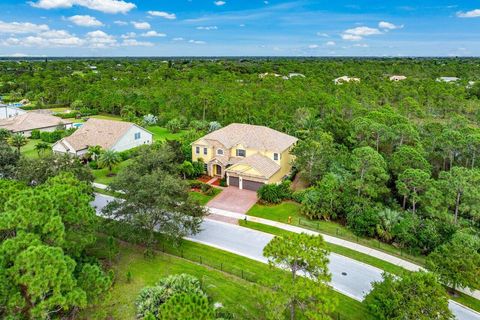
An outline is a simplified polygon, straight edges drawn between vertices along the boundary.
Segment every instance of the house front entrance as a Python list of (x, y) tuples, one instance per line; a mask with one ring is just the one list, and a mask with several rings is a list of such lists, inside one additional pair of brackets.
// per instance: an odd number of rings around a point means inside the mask
[(216, 176), (220, 176), (221, 178), (222, 174), (222, 167), (219, 165), (215, 164), (213, 167), (214, 175)]

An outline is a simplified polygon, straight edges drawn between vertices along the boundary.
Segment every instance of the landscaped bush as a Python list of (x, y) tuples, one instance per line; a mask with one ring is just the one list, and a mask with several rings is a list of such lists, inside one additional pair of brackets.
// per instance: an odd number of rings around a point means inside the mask
[(279, 184), (266, 184), (256, 191), (259, 198), (261, 202), (276, 204), (274, 203), (279, 203), (291, 197), (290, 183), (289, 181), (285, 181)]
[(134, 157), (138, 154), (139, 147), (136, 147), (131, 149), (119, 152), (119, 156), (121, 157), (122, 161), (125, 161)]
[(293, 192), (291, 196), (291, 199), (298, 203), (302, 203), (305, 197), (305, 195), (308, 191), (308, 189), (304, 189), (306, 190), (301, 190)]
[(200, 186), (202, 193), (203, 193), (207, 195), (209, 195), (213, 194), (212, 189), (214, 188), (210, 185), (205, 183), (202, 183), (201, 188)]
[(52, 132), (45, 132), (45, 131), (40, 133), (40, 139), (45, 142), (51, 143), (55, 143), (56, 142), (64, 137), (65, 131), (63, 130), (56, 130)]
[(79, 115), (81, 114), (79, 113), (81, 112), (73, 110), (75, 111), (68, 112), (64, 112), (54, 113), (54, 116), (61, 117), (59, 118), (66, 119), (75, 118)]
[(88, 164), (90, 168), (94, 170), (98, 169), (98, 165), (97, 161), (90, 161)]
[(205, 295), (202, 290), (200, 281), (196, 278), (187, 274), (180, 274), (178, 275), (172, 275), (166, 278), (161, 279), (154, 287), (147, 287), (141, 290), (135, 304), (137, 308), (137, 317), (142, 318), (150, 314), (157, 317), (159, 311), (159, 307), (170, 298), (178, 294), (192, 294)]
[(188, 182), (190, 187), (196, 189), (201, 189), (201, 188), (204, 183), (200, 181), (196, 180), (191, 180)]
[(223, 187), (227, 187), (227, 182), (226, 178), (222, 178), (219, 183), (220, 186)]
[(36, 129), (31, 131), (31, 135), (30, 138), (33, 139), (40, 139), (40, 131)]

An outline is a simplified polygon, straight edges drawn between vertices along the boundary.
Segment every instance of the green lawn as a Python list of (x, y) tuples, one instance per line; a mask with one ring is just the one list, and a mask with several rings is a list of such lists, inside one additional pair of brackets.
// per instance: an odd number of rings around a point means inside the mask
[[(25, 157), (30, 158), (39, 158), (39, 156), (36, 150), (35, 151), (35, 147), (38, 143), (43, 142), (39, 139), (28, 139), (28, 143), (24, 146), (21, 148), (21, 152)], [(42, 155), (47, 155), (52, 153), (51, 148), (50, 150), (46, 150)], [(47, 143), (51, 146), (53, 144)]]
[(156, 141), (173, 140), (178, 139), (184, 134), (184, 130), (177, 133), (170, 133), (166, 128), (157, 126), (149, 126), (145, 128), (150, 131), (153, 135), (153, 140)]
[[(393, 274), (400, 275), (407, 271), (403, 268), (376, 258), (341, 246), (329, 243), (326, 243), (327, 247), (330, 251), (350, 258), (373, 266)], [(290, 232), (279, 228), (249, 221), (239, 220), (239, 224), (244, 227), (280, 236), (287, 234)]]
[(213, 190), (214, 190), (212, 195), (207, 195), (200, 192), (194, 191), (190, 192), (190, 196), (191, 198), (196, 200), (200, 204), (204, 206), (205, 205), (212, 199), (219, 194), (222, 190), (218, 188), (213, 188)]
[[(146, 258), (142, 255), (144, 248), (124, 243), (121, 247), (120, 253), (113, 265), (116, 277), (114, 286), (109, 297), (99, 305), (86, 312), (97, 317), (119, 319), (134, 319), (134, 301), (140, 289), (146, 285), (154, 284), (160, 278), (171, 274), (188, 273), (196, 276), (202, 280), (205, 288), (214, 301), (219, 302), (235, 313), (238, 319), (258, 319), (261, 307), (258, 303), (255, 292), (262, 289), (257, 284), (266, 278), (286, 276), (284, 271), (272, 268), (265, 264), (210, 247), (189, 241), (182, 241), (181, 245), (176, 247), (160, 238), (160, 243), (157, 247), (159, 250), (153, 258)], [(332, 315), (334, 319), (368, 320), (373, 318), (362, 303), (331, 290), (330, 294), (336, 297), (339, 303), (336, 312)], [(132, 230), (116, 222), (105, 225), (102, 229), (107, 233), (121, 237), (130, 234)], [(93, 248), (99, 258), (103, 258), (101, 252), (105, 244), (104, 236)], [(132, 274), (132, 280), (129, 284), (126, 280), (126, 275), (129, 270)]]
[[(93, 174), (95, 178), (95, 182), (107, 185), (111, 183), (115, 176), (108, 176), (109, 173), (108, 168), (104, 168), (100, 169), (92, 170), (92, 174)], [(121, 170), (129, 164), (130, 164), (132, 160), (128, 158), (128, 160), (122, 162), (115, 166), (112, 171), (115, 175)]]
[(309, 220), (302, 216), (300, 212), (300, 204), (293, 202), (284, 202), (277, 205), (263, 205), (257, 204), (249, 210), (247, 214), (249, 215), (276, 221), (284, 223), (288, 223), (289, 217), (291, 217), (291, 224), (337, 237), (364, 245), (405, 259), (420, 265), (424, 265), (425, 257), (423, 256), (409, 254), (405, 251), (388, 244), (379, 241), (375, 239), (358, 237), (347, 228), (335, 222), (320, 220)]

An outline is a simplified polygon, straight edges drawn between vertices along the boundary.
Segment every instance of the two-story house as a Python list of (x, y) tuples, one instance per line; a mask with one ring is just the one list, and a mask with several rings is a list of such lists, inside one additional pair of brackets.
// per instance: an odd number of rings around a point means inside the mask
[(205, 169), (208, 175), (212, 176), (225, 177), (229, 186), (235, 186), (241, 189), (256, 190), (266, 183), (276, 183), (281, 182), (282, 178), (290, 173), (293, 157), (290, 152), (298, 139), (275, 130), (262, 126), (234, 123), (208, 134), (192, 143), (192, 161), (202, 160), (205, 164)]

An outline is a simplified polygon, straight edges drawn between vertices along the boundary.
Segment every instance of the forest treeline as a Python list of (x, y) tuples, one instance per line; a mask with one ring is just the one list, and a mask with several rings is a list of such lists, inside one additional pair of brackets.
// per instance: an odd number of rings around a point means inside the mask
[[(265, 125), (301, 138), (295, 150), (297, 158), (295, 166), (310, 187), (294, 197), (302, 203), (302, 213), (313, 219), (333, 219), (346, 224), (358, 234), (370, 236), (426, 254), (433, 253), (431, 267), (440, 273), (446, 270), (440, 262), (455, 262), (475, 252), (473, 267), (479, 264), (480, 241), (478, 235), (480, 224), (480, 102), (480, 59), (412, 59), (340, 59), (312, 59), (162, 60), (142, 59), (74, 60), (39, 62), (5, 62), (0, 64), (0, 92), (9, 102), (27, 98), (39, 107), (58, 106), (84, 107), (134, 120), (149, 114), (156, 116), (162, 126), (172, 121), (186, 129), (195, 129), (200, 121), (210, 122), (215, 121), (223, 125), (235, 122)], [(478, 281), (470, 279), (445, 280), (455, 285), (479, 287)], [(360, 78), (360, 82), (335, 85), (334, 79), (344, 75)], [(388, 80), (391, 75), (406, 75), (406, 80), (396, 82)], [(447, 83), (436, 80), (440, 77), (459, 77), (458, 81)], [(291, 72), (305, 75), (286, 78)]]

